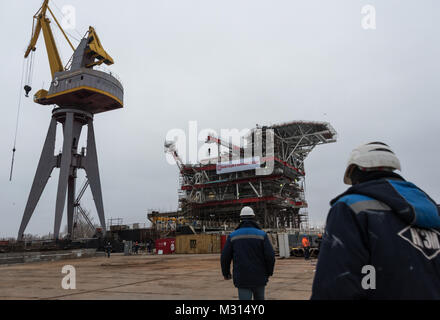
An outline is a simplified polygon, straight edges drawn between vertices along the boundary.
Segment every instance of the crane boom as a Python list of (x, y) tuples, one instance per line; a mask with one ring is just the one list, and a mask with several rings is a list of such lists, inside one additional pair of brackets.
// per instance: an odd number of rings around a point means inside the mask
[[(44, 38), (51, 72), (53, 78), (56, 72), (60, 72), (64, 71), (64, 67), (61, 60), (55, 41), (50, 25), (51, 22), (47, 16), (48, 9), (51, 13), (49, 6), (48, 7), (49, 0), (45, 0), (41, 8), (34, 17), (37, 22), (29, 45), (25, 53), (25, 59), (29, 56), (30, 52), (36, 50), (36, 44), (39, 38), (41, 31), (43, 31)], [(65, 35), (64, 30), (63, 33)]]
[(224, 146), (230, 150), (228, 151), (236, 154), (243, 154), (244, 152), (243, 148), (240, 147), (233, 144), (229, 144), (229, 143), (223, 140), (212, 135), (208, 135), (207, 139), (206, 139), (205, 143), (215, 143), (218, 145)]

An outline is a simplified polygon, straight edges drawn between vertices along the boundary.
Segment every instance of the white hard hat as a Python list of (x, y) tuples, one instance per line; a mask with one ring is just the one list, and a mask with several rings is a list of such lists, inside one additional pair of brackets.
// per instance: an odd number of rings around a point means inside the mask
[(360, 146), (353, 150), (348, 161), (346, 170), (344, 176), (344, 183), (350, 185), (352, 184), (351, 177), (352, 168), (357, 165), (360, 169), (367, 170), (375, 169), (378, 170), (401, 170), (401, 166), (399, 160), (389, 146), (384, 143), (380, 142), (371, 142)]
[(255, 217), (255, 216), (254, 212), (252, 208), (248, 206), (246, 206), (241, 209), (240, 217)]

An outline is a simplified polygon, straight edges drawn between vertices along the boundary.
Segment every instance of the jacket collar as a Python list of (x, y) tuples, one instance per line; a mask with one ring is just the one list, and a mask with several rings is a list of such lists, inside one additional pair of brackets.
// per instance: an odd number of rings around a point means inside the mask
[(255, 220), (251, 220), (247, 219), (245, 220), (243, 220), (235, 230), (242, 228), (256, 228), (261, 230), (261, 228)]

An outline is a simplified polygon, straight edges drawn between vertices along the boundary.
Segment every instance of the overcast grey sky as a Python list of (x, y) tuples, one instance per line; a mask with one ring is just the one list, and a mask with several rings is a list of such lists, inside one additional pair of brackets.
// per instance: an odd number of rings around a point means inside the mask
[[(440, 203), (440, 184), (437, 166), (440, 154), (439, 137), (440, 60), (439, 27), (440, 2), (433, 0), (410, 1), (384, 0), (379, 1), (339, 0), (330, 1), (190, 0), (150, 0), (107, 1), (54, 0), (57, 6), (72, 5), (76, 8), (77, 28), (83, 35), (90, 25), (95, 27), (105, 48), (116, 61), (110, 68), (122, 78), (125, 88), (125, 109), (95, 116), (95, 126), (106, 218), (122, 217), (126, 223), (145, 222), (147, 208), (167, 210), (177, 207), (178, 170), (166, 163), (163, 144), (167, 131), (174, 128), (188, 129), (188, 121), (197, 120), (199, 128), (250, 128), (257, 124), (269, 124), (297, 120), (329, 121), (339, 134), (339, 142), (317, 147), (305, 162), (310, 219), (313, 224), (324, 224), (329, 207), (329, 200), (346, 189), (342, 178), (349, 152), (359, 144), (375, 140), (387, 142), (401, 159), (404, 177), (420, 186)], [(0, 86), (2, 90), (2, 113), (0, 129), (0, 145), (3, 150), (0, 163), (0, 237), (16, 236), (49, 124), (52, 109), (26, 99), (22, 106), (13, 183), (8, 181), (17, 107), (24, 48), (29, 42), (33, 15), (41, 4), (40, 0), (0, 1), (0, 28), (2, 35)], [(42, 234), (53, 231), (55, 201), (58, 173), (56, 169), (25, 232)], [(33, 82), (34, 92), (51, 81), (43, 39), (38, 44)], [(361, 26), (361, 7), (370, 3), (376, 7), (377, 30), (364, 30)], [(71, 56), (68, 46), (56, 31), (64, 62)], [(97, 222), (96, 212), (89, 192), (82, 205), (91, 210)]]

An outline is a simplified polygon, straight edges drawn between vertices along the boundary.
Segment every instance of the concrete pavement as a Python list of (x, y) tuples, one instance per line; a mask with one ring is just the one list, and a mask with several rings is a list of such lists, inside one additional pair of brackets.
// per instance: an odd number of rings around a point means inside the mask
[[(150, 255), (124, 256), (120, 254), (113, 254), (111, 258), (99, 257), (47, 262), (41, 262), (9, 266), (0, 266), (0, 299), (94, 299), (120, 299), (124, 300), (135, 299), (172, 300), (176, 299), (219, 300), (233, 300), (238, 298), (236, 289), (231, 281), (224, 281), (220, 269), (220, 254), (196, 255)], [(310, 296), (316, 260), (307, 261), (299, 258), (277, 259), (274, 276), (270, 280), (266, 290), (266, 299), (285, 300), (308, 299)], [(76, 273), (76, 290), (66, 290), (62, 288), (61, 283), (66, 274), (61, 274), (63, 265), (71, 265), (75, 267)]]

